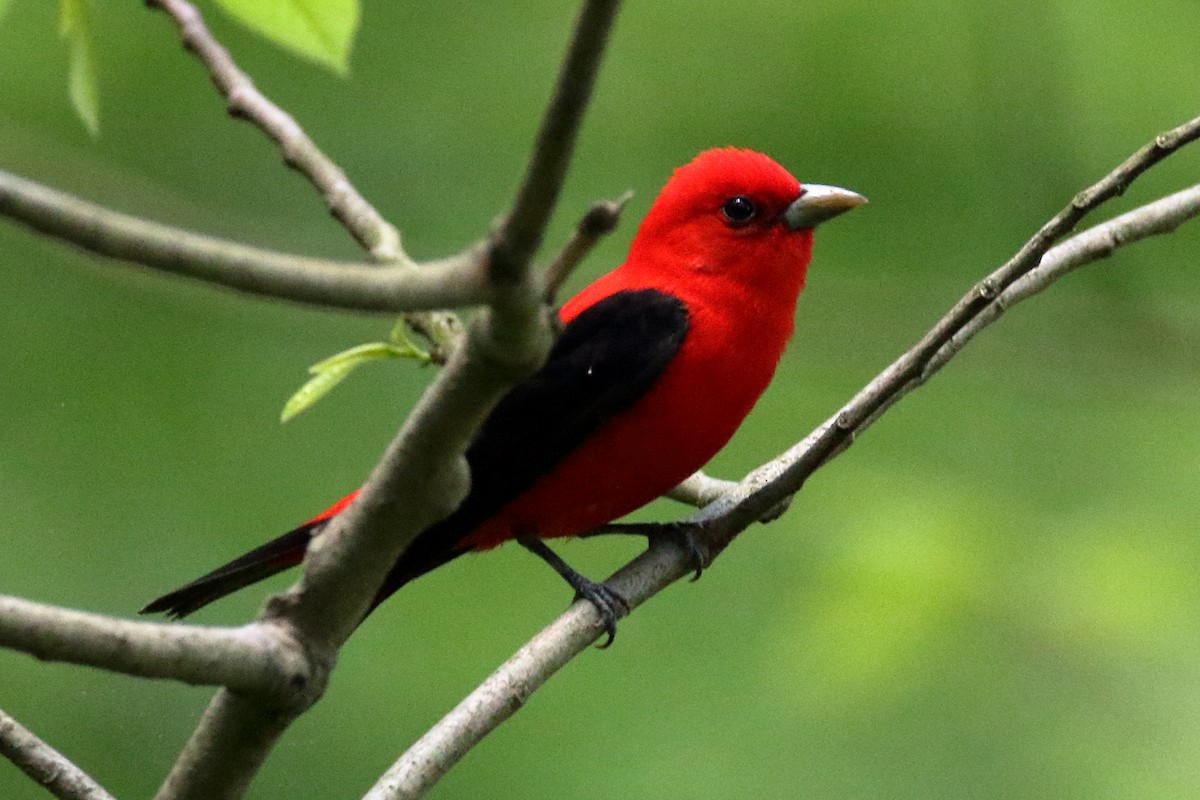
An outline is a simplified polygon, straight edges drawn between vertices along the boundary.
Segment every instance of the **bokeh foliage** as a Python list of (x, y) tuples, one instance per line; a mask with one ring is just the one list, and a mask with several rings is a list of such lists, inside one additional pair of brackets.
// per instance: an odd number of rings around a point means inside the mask
[[(1193, 227), (1088, 268), (1010, 315), (810, 483), (783, 521), (750, 531), (698, 584), (672, 589), (624, 624), (614, 648), (582, 656), (448, 777), (437, 797), (822, 798), (1168, 798), (1200, 794), (1200, 489), (1200, 230)], [(584, 268), (592, 275), (615, 262), (668, 169), (709, 145), (740, 144), (768, 151), (803, 179), (846, 185), (871, 197), (871, 206), (822, 230), (793, 345), (772, 388), (712, 472), (735, 477), (807, 432), (925, 329), (958, 296), (1072, 196), (1157, 132), (1198, 113), (1200, 4), (1098, 0), (687, 3), (631, 2), (621, 18), (549, 243), (560, 243), (589, 202), (635, 188), (625, 223)], [(105, 263), (0, 222), (0, 332), (9, 364), (0, 388), (0, 503), (6, 524), (0, 592), (126, 616), (157, 594), (303, 519), (362, 479), (431, 374), (403, 361), (363, 370), (316, 408), (280, 429), (278, 411), (309, 365), (350, 345), (384, 338), (392, 322), (273, 304)], [(213, 29), (267, 93), (295, 115), (402, 231), (414, 256), (444, 255), (480, 235), (514, 190), (575, 10), (570, 2), (431, 3), (367, 1), (346, 79), (296, 59), (204, 5)], [(354, 246), (256, 131), (232, 121), (165, 18), (134, 3), (90, 3), (104, 127), (94, 140), (72, 114), (53, 4), (16, 0), (0, 19), (0, 166), (129, 212), (283, 249), (355, 258)], [(369, 621), (344, 652), (327, 697), (290, 732), (252, 791), (253, 798), (356, 796), (409, 742), (566, 603), (559, 580), (524, 553), (505, 549), (457, 562), (407, 588)], [(0, 652), (0, 704), (92, 772), (119, 796), (149, 796), (211, 693), (118, 677)], [(1112, 207), (1120, 210), (1197, 181), (1200, 151), (1193, 148), (1155, 170)], [(563, 548), (582, 569), (598, 576), (634, 552), (634, 542), (590, 542)], [(238, 623), (254, 613), (266, 592), (253, 589), (197, 615), (197, 622)], [(0, 796), (12, 800), (43, 796), (11, 767), (0, 765)], [(682, 512), (664, 501), (643, 514), (665, 519)]]

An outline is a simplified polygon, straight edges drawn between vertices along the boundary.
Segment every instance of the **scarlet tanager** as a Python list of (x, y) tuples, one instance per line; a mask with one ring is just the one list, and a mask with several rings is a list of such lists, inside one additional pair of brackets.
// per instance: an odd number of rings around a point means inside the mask
[[(674, 172), (639, 227), (624, 264), (583, 289), (559, 310), (562, 329), (541, 370), (509, 392), (494, 408), (465, 452), (471, 475), (470, 493), (455, 512), (418, 535), (389, 572), (371, 608), (411, 580), (468, 552), (487, 549), (514, 538), (547, 561), (601, 612), (611, 639), (622, 598), (603, 584), (590, 582), (559, 559), (541, 539), (583, 534), (630, 512), (671, 490), (703, 465), (725, 445), (769, 383), (793, 330), (794, 311), (810, 259), (814, 226), (866, 202), (860, 194), (833, 187), (800, 183), (770, 157), (748, 150), (725, 148), (706, 151)], [(310, 539), (353, 500), (357, 491), (297, 528), (147, 605), (143, 610), (181, 617), (230, 593), (301, 562)]]

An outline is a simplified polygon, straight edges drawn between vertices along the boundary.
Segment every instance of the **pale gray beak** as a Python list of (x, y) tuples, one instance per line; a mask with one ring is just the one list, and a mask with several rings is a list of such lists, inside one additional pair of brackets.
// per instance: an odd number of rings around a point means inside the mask
[(803, 184), (800, 197), (787, 207), (781, 216), (788, 228), (792, 230), (813, 228), (819, 224), (868, 202), (864, 196), (849, 190), (832, 186), (816, 184)]

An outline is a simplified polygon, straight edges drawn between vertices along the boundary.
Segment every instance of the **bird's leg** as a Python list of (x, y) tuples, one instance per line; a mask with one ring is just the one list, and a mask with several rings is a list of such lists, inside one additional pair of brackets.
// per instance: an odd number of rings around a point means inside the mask
[(555, 570), (576, 591), (576, 597), (586, 599), (596, 608), (608, 637), (602, 648), (609, 647), (615, 638), (617, 619), (628, 614), (630, 609), (626, 600), (617, 592), (602, 582), (593, 582), (572, 568), (540, 539), (521, 535), (516, 540), (523, 547), (539, 557)]
[(690, 566), (694, 571), (693, 582), (699, 579), (703, 571), (711, 562), (707, 549), (702, 545), (696, 534), (703, 527), (703, 523), (683, 521), (662, 523), (610, 523), (580, 534), (579, 539), (606, 534), (626, 534), (646, 536), (651, 546), (657, 543), (666, 543), (684, 550), (690, 558)]

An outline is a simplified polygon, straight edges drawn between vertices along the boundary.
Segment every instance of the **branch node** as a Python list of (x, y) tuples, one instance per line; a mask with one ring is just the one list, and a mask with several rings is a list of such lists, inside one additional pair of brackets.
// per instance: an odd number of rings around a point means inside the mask
[(835, 428), (846, 433), (850, 433), (854, 431), (857, 426), (851, 411), (847, 410), (840, 413), (836, 416), (834, 423)]
[(620, 216), (625, 206), (634, 194), (632, 190), (628, 190), (614, 200), (600, 201), (593, 204), (585, 214), (578, 225), (578, 231), (580, 235), (595, 239), (612, 232), (619, 222)]
[(1079, 192), (1073, 198), (1070, 204), (1072, 208), (1078, 211), (1086, 211), (1091, 206), (1095, 187), (1090, 187)]
[(254, 89), (253, 85), (248, 79), (244, 81), (238, 81), (230, 90), (227, 96), (227, 107), (229, 115), (236, 119), (249, 119)]
[(545, 274), (543, 301), (548, 306), (552, 306), (558, 291), (574, 269), (586, 256), (602, 236), (612, 232), (618, 223), (624, 207), (633, 194), (630, 189), (614, 200), (600, 201), (593, 204), (580, 220), (572, 237), (547, 269)]

